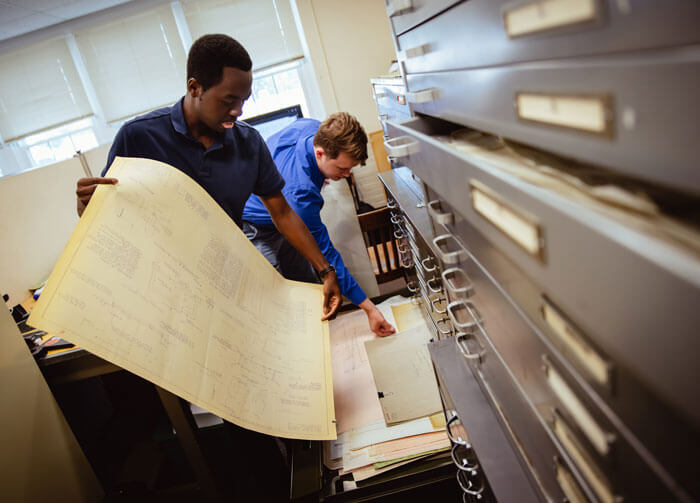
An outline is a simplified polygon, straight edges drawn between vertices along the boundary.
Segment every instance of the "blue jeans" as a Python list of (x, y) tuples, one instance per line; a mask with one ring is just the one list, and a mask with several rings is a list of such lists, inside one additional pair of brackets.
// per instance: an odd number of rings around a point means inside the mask
[(287, 279), (311, 283), (320, 283), (317, 274), (307, 259), (283, 237), (276, 227), (257, 226), (247, 221), (242, 221), (242, 230), (248, 238), (270, 263)]

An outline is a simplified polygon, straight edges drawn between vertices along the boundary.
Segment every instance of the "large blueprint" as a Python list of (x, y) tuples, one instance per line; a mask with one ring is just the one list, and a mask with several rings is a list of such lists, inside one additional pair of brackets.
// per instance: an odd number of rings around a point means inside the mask
[(240, 426), (276, 436), (306, 439), (336, 439), (328, 324), (322, 321), (322, 286), (285, 280), (262, 256), (218, 204), (188, 176), (165, 164), (145, 159), (117, 158), (107, 175), (120, 179), (117, 185), (99, 187), (78, 224), (29, 320), (31, 325), (56, 334), (97, 355), (152, 382)]

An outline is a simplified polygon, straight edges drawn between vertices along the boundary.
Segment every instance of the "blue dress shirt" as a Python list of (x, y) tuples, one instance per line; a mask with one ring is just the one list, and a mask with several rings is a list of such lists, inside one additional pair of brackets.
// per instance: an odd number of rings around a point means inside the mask
[[(290, 205), (306, 224), (328, 262), (335, 267), (341, 292), (356, 305), (364, 301), (367, 297), (345, 266), (341, 256), (331, 243), (327, 229), (320, 219), (320, 212), (324, 203), (321, 192), (325, 177), (318, 168), (313, 149), (313, 138), (320, 125), (319, 121), (311, 119), (299, 119), (268, 138), (267, 144), (275, 163), (286, 183), (282, 192)], [(245, 205), (243, 219), (257, 226), (270, 227), (274, 225), (270, 216), (262, 202), (258, 197), (252, 195)]]
[(254, 128), (240, 121), (232, 128), (222, 133), (208, 149), (192, 136), (185, 122), (182, 99), (173, 106), (156, 110), (125, 123), (117, 133), (109, 153), (106, 167), (102, 172), (103, 177), (116, 156), (154, 159), (171, 165), (194, 179), (222, 208), (240, 228), (244, 204), (252, 193), (265, 197), (279, 192), (284, 187), (284, 180), (277, 170), (263, 139)]

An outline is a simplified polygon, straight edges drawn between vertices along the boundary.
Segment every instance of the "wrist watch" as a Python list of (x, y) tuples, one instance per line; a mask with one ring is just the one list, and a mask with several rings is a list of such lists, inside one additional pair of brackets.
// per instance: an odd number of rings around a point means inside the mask
[(334, 266), (333, 265), (329, 265), (329, 266), (318, 272), (318, 276), (322, 281), (326, 275), (331, 272), (335, 272), (336, 270)]

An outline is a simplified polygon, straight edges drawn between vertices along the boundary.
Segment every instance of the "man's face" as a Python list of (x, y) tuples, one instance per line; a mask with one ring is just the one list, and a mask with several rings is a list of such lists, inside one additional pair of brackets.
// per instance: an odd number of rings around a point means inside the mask
[(251, 71), (245, 71), (231, 67), (223, 67), (222, 80), (217, 84), (203, 91), (200, 85), (195, 81), (194, 88), (190, 91), (195, 93), (195, 106), (198, 121), (213, 131), (221, 133), (226, 129), (233, 127), (236, 120), (242, 113), (243, 104), (251, 96), (252, 76)]
[(334, 159), (330, 159), (321, 146), (315, 146), (314, 149), (318, 167), (322, 174), (327, 178), (336, 181), (350, 176), (352, 168), (358, 164), (354, 159), (344, 152), (340, 152), (338, 156)]

